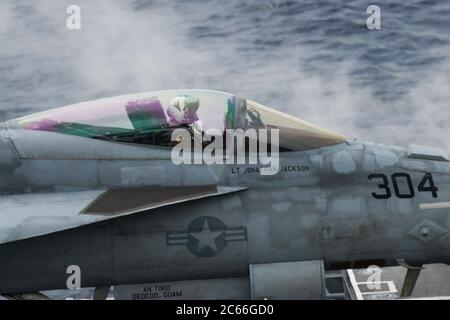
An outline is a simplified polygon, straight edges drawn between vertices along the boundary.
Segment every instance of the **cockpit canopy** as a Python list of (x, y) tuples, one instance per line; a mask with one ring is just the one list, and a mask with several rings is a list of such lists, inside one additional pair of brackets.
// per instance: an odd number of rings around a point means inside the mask
[(173, 145), (171, 138), (172, 132), (178, 128), (185, 128), (201, 134), (211, 129), (223, 132), (228, 129), (279, 129), (280, 151), (297, 151), (317, 148), (335, 144), (345, 141), (345, 137), (252, 101), (240, 98), (227, 93), (205, 90), (178, 90), (155, 92), (104, 99), (72, 105), (51, 110), (16, 119), (17, 123), (22, 129), (44, 131), (117, 142), (168, 147)]

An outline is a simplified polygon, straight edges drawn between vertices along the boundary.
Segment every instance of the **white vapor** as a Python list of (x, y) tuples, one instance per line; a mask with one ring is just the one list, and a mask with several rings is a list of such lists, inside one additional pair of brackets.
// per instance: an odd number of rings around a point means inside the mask
[[(341, 133), (369, 140), (394, 144), (420, 143), (449, 148), (450, 88), (448, 47), (439, 53), (443, 58), (426, 72), (418, 75), (406, 93), (396, 100), (380, 99), (370, 85), (356, 85), (351, 73), (357, 63), (352, 57), (342, 61), (330, 61), (325, 67), (319, 66), (322, 62), (314, 62), (314, 57), (323, 53), (318, 47), (300, 44), (308, 35), (264, 35), (267, 25), (275, 27), (280, 23), (270, 15), (284, 5), (282, 1), (266, 1), (240, 10), (259, 12), (255, 19), (225, 19), (226, 14), (237, 15), (235, 2), (195, 2), (150, 1), (147, 7), (145, 1), (87, 0), (56, 1), (52, 0), (20, 1), (5, 0), (0, 2), (0, 112), (6, 118), (71, 103), (120, 94), (165, 89), (188, 88), (204, 88), (228, 91), (268, 105)], [(72, 31), (66, 29), (66, 9), (71, 4), (80, 5), (82, 12), (82, 30)], [(253, 39), (281, 42), (270, 47), (256, 43)], [(198, 26), (200, 35), (218, 33), (213, 37), (201, 37), (191, 34)], [(415, 73), (401, 73), (393, 70), (394, 77), (410, 77)], [(309, 61), (317, 67), (310, 69), (305, 61)], [(333, 49), (323, 49), (325, 53), (332, 54)]]

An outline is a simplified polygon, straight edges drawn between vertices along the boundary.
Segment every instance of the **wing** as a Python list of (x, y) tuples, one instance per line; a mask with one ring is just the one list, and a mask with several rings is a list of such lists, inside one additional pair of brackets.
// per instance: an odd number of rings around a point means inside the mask
[(248, 188), (236, 187), (224, 187), (212, 185), (204, 186), (162, 187), (128, 188), (74, 192), (66, 192), (42, 194), (32, 194), (6, 195), (0, 196), (0, 244), (24, 239), (73, 228), (126, 215), (138, 213), (174, 204), (246, 190)]

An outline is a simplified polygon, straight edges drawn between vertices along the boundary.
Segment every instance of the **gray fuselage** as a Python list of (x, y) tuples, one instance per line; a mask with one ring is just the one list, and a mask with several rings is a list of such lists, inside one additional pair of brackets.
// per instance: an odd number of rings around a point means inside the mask
[[(236, 277), (248, 275), (248, 264), (313, 260), (323, 260), (329, 269), (353, 265), (392, 265), (400, 257), (411, 263), (448, 262), (450, 257), (449, 210), (444, 204), (450, 200), (450, 162), (408, 157), (407, 149), (352, 140), (331, 146), (305, 151), (280, 153), (280, 173), (270, 176), (260, 175), (256, 165), (174, 165), (170, 159), (170, 151), (161, 148), (130, 145), (50, 133), (22, 130), (11, 125), (7, 131), (3, 125), (0, 147), (0, 189), (4, 202), (15, 195), (65, 193), (114, 188), (151, 187), (157, 192), (159, 187), (212, 185), (246, 187), (244, 191), (188, 201), (29, 238), (17, 236), (22, 230), (10, 230), (5, 242), (0, 245), (0, 293), (28, 292), (66, 287), (68, 265), (79, 265), (82, 271), (82, 286), (93, 286), (161, 281)], [(8, 223), (8, 206), (3, 204), (0, 223)], [(202, 232), (213, 233), (213, 243), (203, 244)], [(35, 225), (58, 223), (57, 218), (49, 218)], [(437, 190), (431, 190), (430, 176)]]

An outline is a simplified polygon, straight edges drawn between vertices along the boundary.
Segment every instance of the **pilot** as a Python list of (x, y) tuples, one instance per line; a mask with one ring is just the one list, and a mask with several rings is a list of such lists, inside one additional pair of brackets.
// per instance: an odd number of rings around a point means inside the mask
[(200, 105), (199, 98), (193, 96), (187, 95), (182, 95), (176, 97), (170, 101), (167, 111), (169, 118), (169, 124), (172, 126), (188, 125), (195, 133), (202, 135), (202, 131), (199, 123), (199, 119), (197, 113)]

